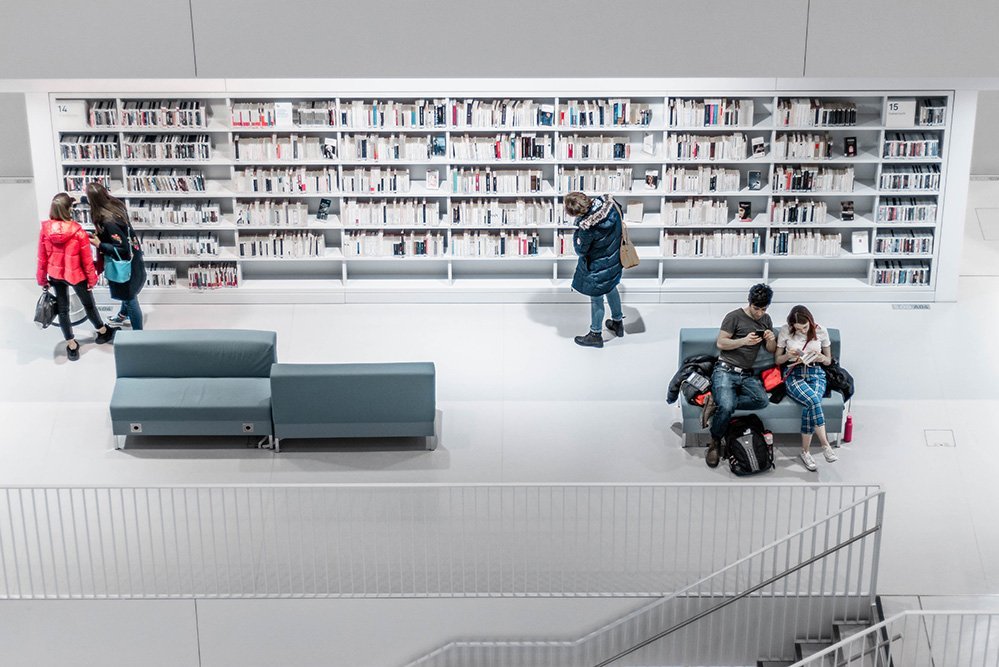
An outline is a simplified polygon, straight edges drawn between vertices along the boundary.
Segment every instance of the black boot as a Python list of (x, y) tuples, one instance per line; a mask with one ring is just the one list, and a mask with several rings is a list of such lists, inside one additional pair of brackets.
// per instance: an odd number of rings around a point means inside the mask
[(108, 325), (105, 325), (105, 333), (97, 333), (96, 342), (98, 344), (105, 344), (113, 341), (115, 335), (119, 328)]
[(708, 449), (706, 455), (706, 463), (709, 467), (713, 468), (718, 466), (721, 455), (721, 444), (719, 441), (712, 439), (708, 446)]
[(596, 333), (590, 332), (584, 336), (576, 336), (574, 339), (575, 343), (582, 346), (602, 348), (603, 344), (602, 333), (598, 332)]
[(625, 334), (623, 323), (623, 320), (616, 320), (609, 319), (605, 321), (605, 326), (617, 337), (623, 337)]

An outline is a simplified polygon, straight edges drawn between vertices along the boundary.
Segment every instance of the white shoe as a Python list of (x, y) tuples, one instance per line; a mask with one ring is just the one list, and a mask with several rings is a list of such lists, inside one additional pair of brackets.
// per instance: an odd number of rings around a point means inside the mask
[(808, 471), (814, 471), (818, 468), (810, 452), (801, 452), (800, 458), (803, 464)]
[(838, 455), (834, 452), (830, 446), (826, 446), (822, 448), (824, 459), (830, 463), (834, 462), (838, 460)]

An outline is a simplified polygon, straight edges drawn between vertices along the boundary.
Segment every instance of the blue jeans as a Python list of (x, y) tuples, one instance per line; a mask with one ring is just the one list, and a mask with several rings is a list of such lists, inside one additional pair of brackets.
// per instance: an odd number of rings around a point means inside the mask
[(724, 370), (716, 366), (712, 374), (712, 393), (717, 409), (711, 419), (710, 432), (713, 439), (720, 441), (725, 434), (730, 419), (735, 410), (756, 410), (764, 408), (768, 405), (769, 400), (760, 380), (754, 376), (747, 376), (737, 373)]
[(143, 326), (143, 315), (136, 296), (128, 300), (122, 300), (119, 312), (129, 318), (132, 330), (142, 330)]
[(591, 320), (590, 331), (596, 333), (602, 332), (603, 328), (603, 320), (605, 311), (604, 306), (604, 298), (605, 296), (610, 307), (611, 313), (611, 319), (620, 322), (623, 318), (621, 299), (616, 285), (612, 290), (605, 295), (591, 296)]

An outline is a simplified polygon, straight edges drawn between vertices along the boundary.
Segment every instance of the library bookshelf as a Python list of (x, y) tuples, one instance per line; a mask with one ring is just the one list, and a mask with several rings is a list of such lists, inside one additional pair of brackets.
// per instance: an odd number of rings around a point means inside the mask
[(87, 180), (99, 179), (128, 204), (134, 226), (143, 239), (150, 278), (147, 301), (558, 301), (579, 298), (569, 287), (577, 259), (572, 250), (572, 220), (563, 216), (562, 199), (566, 192), (610, 193), (620, 202), (642, 262), (622, 279), (626, 298), (635, 301), (742, 300), (747, 286), (764, 280), (790, 299), (855, 301), (935, 301), (945, 228), (944, 206), (955, 99), (953, 90), (732, 89), (678, 90), (649, 86), (621, 91), (566, 89), (555, 83), (528, 92), (498, 87), (487, 93), (414, 86), (406, 93), (361, 93), (344, 86), (290, 93), (267, 88), (224, 93), (180, 91), (48, 93), (56, 189), (79, 194)]

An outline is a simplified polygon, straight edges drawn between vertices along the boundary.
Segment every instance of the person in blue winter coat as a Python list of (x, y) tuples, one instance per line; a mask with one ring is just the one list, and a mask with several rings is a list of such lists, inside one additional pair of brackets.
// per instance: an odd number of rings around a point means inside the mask
[[(564, 206), (567, 214), (576, 218), (573, 239), (574, 249), (579, 257), (572, 282), (572, 288), (591, 298), (591, 320), (589, 333), (574, 338), (575, 343), (582, 346), (602, 348), (604, 343), (602, 333), (604, 324), (616, 337), (622, 337), (624, 333), (621, 299), (617, 287), (622, 275), (623, 268), (620, 259), (620, 249), (622, 237), (622, 219), (620, 208), (610, 195), (591, 197), (581, 192), (573, 192), (565, 195)], [(611, 318), (603, 322), (605, 296), (611, 311)]]

